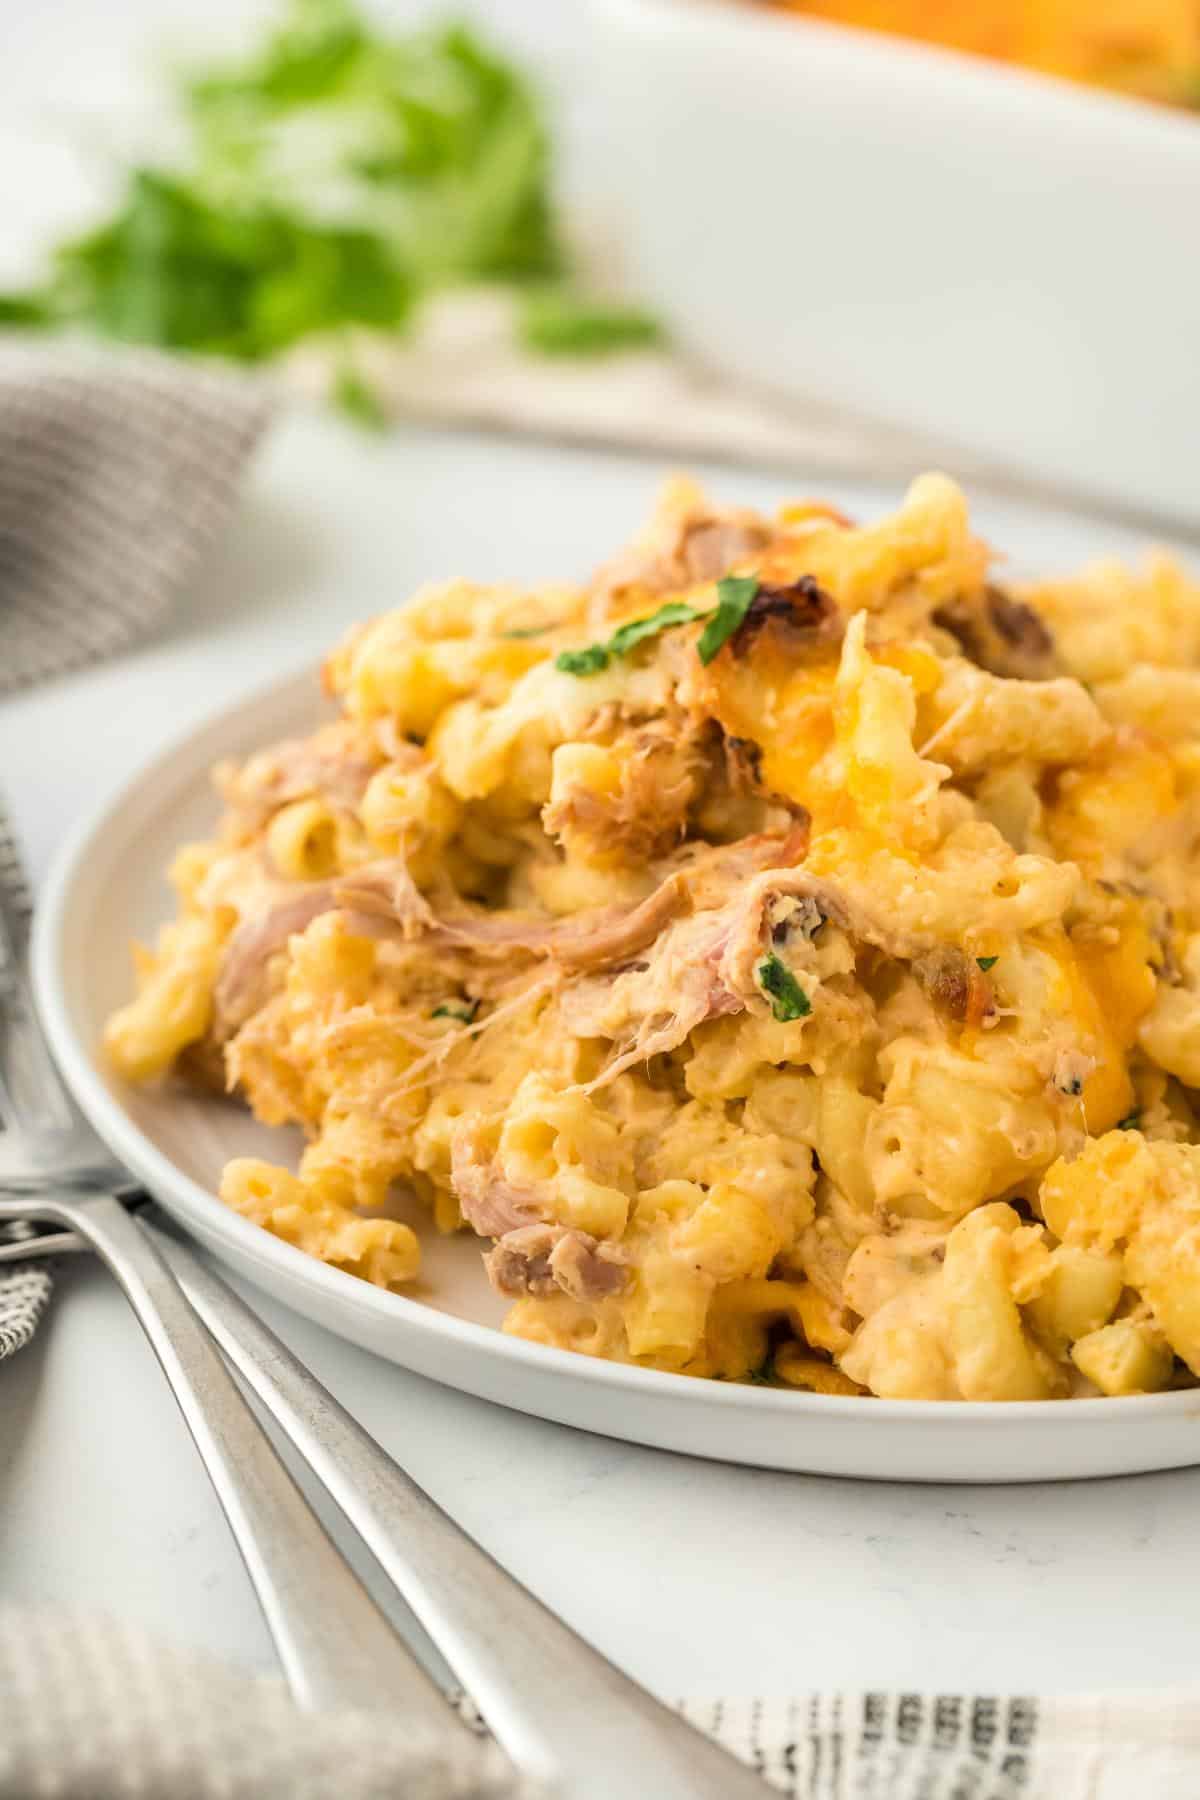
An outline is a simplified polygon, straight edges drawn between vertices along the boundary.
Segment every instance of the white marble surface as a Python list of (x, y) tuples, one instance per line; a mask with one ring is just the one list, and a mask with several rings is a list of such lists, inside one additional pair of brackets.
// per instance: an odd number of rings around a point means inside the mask
[[(334, 1391), (496, 1555), (626, 1667), (660, 1693), (763, 1692), (845, 1683), (1064, 1689), (1186, 1680), (1197, 1672), (1188, 1593), (1200, 1573), (1200, 1471), (1048, 1488), (929, 1488), (803, 1478), (694, 1462), (576, 1433), (472, 1400), (377, 1361), (272, 1306), (265, 1310)], [(451, 573), (534, 578), (580, 573), (638, 517), (656, 473), (638, 462), (414, 432), (369, 442), (333, 424), (298, 418), (283, 425), (261, 455), (236, 524), (182, 598), (168, 632), (130, 656), (0, 704), (0, 777), (39, 875), (66, 827), (107, 786), (223, 700), (314, 657), (346, 621), (396, 600), (421, 580)], [(104, 1607), (172, 1637), (261, 1665), (271, 1654), (230, 1540), (149, 1352), (107, 1279), (82, 1265), (67, 1277), (37, 1345), (0, 1369), (0, 1595), (13, 1601)], [(1062, 560), (1070, 548), (1062, 531), (1047, 523), (1023, 538), (1040, 561)], [(744, 475), (721, 482), (733, 498), (779, 491)], [(1004, 509), (988, 510), (982, 523), (1000, 542), (1013, 535)]]

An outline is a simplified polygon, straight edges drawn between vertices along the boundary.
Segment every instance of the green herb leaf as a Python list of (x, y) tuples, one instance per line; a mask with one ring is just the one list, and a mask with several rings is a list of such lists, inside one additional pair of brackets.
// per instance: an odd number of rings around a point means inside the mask
[(368, 429), (378, 431), (384, 429), (387, 423), (387, 415), (377, 393), (356, 369), (349, 365), (343, 365), (337, 373), (332, 394), (335, 405), (348, 417)]
[(434, 1009), (431, 1018), (449, 1018), (464, 1024), (470, 1024), (474, 1022), (481, 1004), (479, 998), (469, 1002), (444, 1002)]
[(1123, 1131), (1137, 1129), (1141, 1126), (1141, 1110), (1135, 1110), (1120, 1120), (1116, 1128)]
[(587, 677), (600, 672), (608, 666), (610, 659), (609, 651), (604, 644), (598, 643), (584, 648), (560, 652), (556, 658), (555, 666), (559, 671), (578, 677)]
[(757, 576), (727, 577), (717, 583), (717, 608), (710, 618), (698, 642), (698, 653), (703, 664), (708, 665), (743, 622), (750, 605), (758, 591), (759, 581)]
[(547, 355), (595, 357), (660, 344), (665, 334), (656, 318), (640, 308), (598, 302), (568, 291), (550, 290), (533, 293), (526, 299), (519, 318), (520, 337), (527, 346)]
[(55, 310), (50, 297), (33, 292), (26, 294), (12, 294), (0, 292), (0, 327), (46, 328), (55, 322)]
[(195, 71), (185, 81), (184, 102), (201, 120), (227, 112), (282, 112), (297, 106), (327, 101), (336, 95), (369, 43), (362, 23), (344, 0), (293, 0), (278, 24), (270, 31), (261, 47), (241, 62)]
[(780, 1022), (789, 1022), (808, 1016), (812, 1010), (811, 1002), (803, 989), (781, 959), (770, 953), (756, 968), (756, 978), (760, 987), (771, 1000), (773, 1017)]
[(611, 656), (627, 656), (639, 645), (674, 626), (695, 621), (705, 615), (685, 602), (668, 602), (648, 617), (630, 621), (620, 626), (609, 639), (607, 647)]
[(407, 320), (413, 300), (412, 283), (383, 240), (363, 230), (318, 224), (274, 204), (222, 201), (210, 196), (199, 182), (144, 169), (134, 171), (121, 211), (103, 227), (64, 246), (58, 253), (52, 291), (57, 319), (87, 324), (108, 337), (252, 360), (271, 356), (307, 335), (353, 324), (394, 328)]
[(523, 628), (516, 628), (508, 630), (500, 634), (504, 640), (521, 640), (532, 639), (543, 635), (553, 627), (549, 624)]
[(977, 966), (982, 972), (988, 972), (999, 960), (998, 956), (989, 956), (987, 957), (976, 958)]
[(608, 640), (582, 649), (563, 651), (556, 659), (556, 667), (563, 672), (578, 676), (588, 676), (604, 670), (613, 658), (626, 657), (640, 645), (669, 628), (709, 616), (684, 602), (669, 602), (644, 618), (628, 621), (617, 629)]
[(768, 1352), (763, 1362), (757, 1367), (749, 1371), (744, 1378), (749, 1383), (759, 1385), (767, 1385), (773, 1383), (776, 1378), (773, 1352)]

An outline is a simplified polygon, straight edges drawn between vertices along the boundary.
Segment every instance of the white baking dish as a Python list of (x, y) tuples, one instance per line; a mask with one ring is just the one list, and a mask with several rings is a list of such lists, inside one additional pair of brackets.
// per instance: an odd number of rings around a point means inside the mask
[(593, 0), (609, 115), (610, 185), (621, 184), (634, 283), (666, 316), (680, 339), (712, 362), (748, 379), (964, 446), (1031, 476), (1163, 512), (1200, 520), (1200, 119), (980, 60), (726, 0)]

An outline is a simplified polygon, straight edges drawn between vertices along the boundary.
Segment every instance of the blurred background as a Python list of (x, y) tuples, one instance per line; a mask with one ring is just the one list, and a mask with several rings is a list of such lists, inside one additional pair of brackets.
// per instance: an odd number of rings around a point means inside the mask
[(925, 461), (1195, 530), (1200, 266), (1189, 225), (1200, 189), (1200, 16), (1192, 0), (814, 0), (773, 6), (738, 0), (465, 0), (449, 11), (411, 0), (48, 0), (8, 12), (0, 76), (0, 321), (20, 330), (79, 331), (281, 368), (288, 384), (377, 426), (396, 416), (427, 416), (656, 449), (898, 476)]
[[(4, 278), (28, 271), (35, 249), (53, 243), (61, 230), (91, 216), (89, 202), (104, 191), (107, 158), (139, 154), (168, 143), (175, 110), (171, 71), (189, 62), (254, 53), (294, 9), (276, 0), (87, 0), (47, 0), (35, 7), (6, 8), (0, 76), (0, 187), (8, 213), (0, 244)], [(562, 105), (569, 96), (586, 103), (586, 64), (579, 80), (581, 8), (573, 0), (543, 5), (540, 0), (461, 0), (442, 8), (423, 0), (369, 0), (356, 12), (390, 36), (449, 19), (466, 21), (540, 77)]]

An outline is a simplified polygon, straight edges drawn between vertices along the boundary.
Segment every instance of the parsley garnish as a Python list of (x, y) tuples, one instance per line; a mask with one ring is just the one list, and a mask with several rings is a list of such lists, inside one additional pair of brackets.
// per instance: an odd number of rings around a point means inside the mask
[(36, 299), (48, 324), (64, 327), (86, 326), (103, 336), (254, 362), (272, 357), (307, 336), (358, 326), (395, 330), (407, 322), (417, 293), (413, 274), (397, 247), (372, 228), (310, 217), (281, 184), (172, 172), (142, 168), (132, 171), (120, 208), (106, 223), (58, 248), (50, 281)]
[(501, 633), (501, 637), (507, 640), (522, 640), (535, 638), (544, 634), (553, 627), (548, 624), (522, 628), (514, 628)]
[(717, 604), (716, 609), (702, 610), (680, 601), (668, 602), (646, 618), (630, 621), (616, 630), (610, 639), (579, 650), (563, 651), (555, 661), (560, 671), (579, 676), (588, 676), (604, 670), (613, 658), (628, 655), (637, 645), (673, 626), (701, 620), (706, 622), (696, 648), (703, 664), (708, 665), (742, 623), (759, 588), (758, 576), (725, 577), (716, 584)]
[(698, 653), (703, 664), (708, 665), (743, 623), (750, 605), (759, 589), (758, 576), (732, 577), (721, 579), (717, 584), (717, 607), (710, 616), (698, 644)]
[(555, 666), (559, 671), (578, 677), (585, 677), (599, 673), (608, 666), (610, 655), (608, 648), (601, 642), (585, 648), (560, 652), (556, 658)]
[(600, 356), (624, 350), (649, 347), (661, 342), (663, 334), (659, 321), (639, 308), (594, 301), (564, 289), (548, 289), (530, 293), (525, 302), (519, 324), (522, 342), (546, 355)]
[(757, 966), (756, 977), (760, 987), (771, 1000), (773, 1017), (780, 1022), (788, 1022), (808, 1016), (813, 1009), (807, 995), (783, 962), (772, 953)]
[(387, 416), (379, 395), (352, 365), (346, 364), (337, 372), (331, 396), (336, 407), (359, 424), (373, 430), (382, 430), (387, 422)]
[(996, 963), (1000, 959), (995, 955), (991, 956), (976, 958), (977, 966), (982, 972), (988, 972)]
[(638, 645), (675, 626), (708, 616), (685, 602), (668, 602), (651, 615), (625, 623), (616, 630), (608, 640), (577, 650), (565, 650), (556, 657), (556, 666), (560, 671), (577, 676), (588, 676), (601, 672), (615, 658), (628, 656)]
[(442, 1003), (432, 1011), (431, 1018), (451, 1018), (462, 1024), (470, 1024), (474, 1022), (480, 1007), (480, 1002), (478, 998), (472, 1001), (463, 1003), (449, 1002)]
[(1140, 1110), (1135, 1110), (1119, 1121), (1116, 1128), (1122, 1131), (1136, 1129), (1140, 1126), (1141, 1116)]
[(748, 1371), (745, 1377), (746, 1382), (758, 1385), (764, 1385), (772, 1383), (775, 1378), (774, 1356), (773, 1352), (768, 1352), (767, 1356), (759, 1366)]
[(26, 295), (0, 293), (0, 326), (8, 327), (37, 328), (53, 325), (53, 313), (45, 297), (35, 293)]
[(625, 623), (615, 631), (608, 644), (609, 653), (614, 656), (625, 656), (643, 642), (676, 625), (692, 622), (704, 615), (687, 602), (667, 602), (649, 617)]

